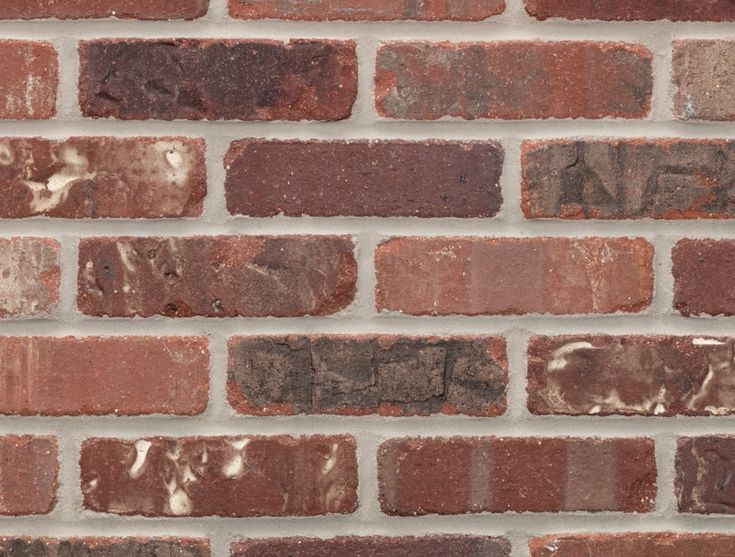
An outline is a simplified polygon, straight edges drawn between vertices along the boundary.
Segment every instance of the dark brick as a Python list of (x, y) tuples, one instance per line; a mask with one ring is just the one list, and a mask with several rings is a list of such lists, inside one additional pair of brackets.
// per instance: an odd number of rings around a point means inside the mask
[(209, 543), (207, 540), (183, 538), (71, 538), (61, 539), (18, 537), (0, 537), (0, 554), (4, 557), (210, 557)]
[(579, 535), (551, 535), (530, 540), (531, 557), (696, 557), (700, 556), (715, 557), (732, 557), (735, 544), (735, 536), (711, 534), (645, 533), (628, 532), (621, 534)]
[(84, 18), (101, 18), (114, 17), (122, 19), (142, 19), (151, 20), (174, 19), (194, 19), (207, 14), (209, 0), (47, 0), (4, 0), (0, 6), (0, 19), (28, 19), (51, 18), (65, 19)]
[(685, 316), (701, 314), (718, 315), (735, 315), (735, 284), (732, 279), (735, 274), (735, 240), (706, 240), (686, 239), (678, 241), (672, 251), (674, 286), (674, 307)]
[(57, 444), (55, 437), (26, 435), (22, 436), (7, 435), (0, 438), (0, 515), (16, 516), (21, 515), (44, 514), (50, 513), (55, 504), (59, 469)]
[(735, 437), (712, 436), (708, 437), (680, 438), (678, 442), (675, 465), (676, 469), (675, 489), (680, 512), (703, 514), (735, 514), (735, 484), (732, 479), (735, 468)]
[[(674, 96), (674, 113), (678, 118), (686, 120), (701, 120), (730, 121), (735, 120), (735, 41), (727, 40), (687, 40), (673, 42), (672, 80), (677, 90)], [(732, 9), (735, 10), (735, 4), (731, 3)]]
[(571, 19), (593, 19), (610, 21), (659, 20), (666, 19), (674, 21), (735, 21), (735, 4), (730, 0), (553, 0), (525, 0), (527, 12), (538, 19), (557, 17)]

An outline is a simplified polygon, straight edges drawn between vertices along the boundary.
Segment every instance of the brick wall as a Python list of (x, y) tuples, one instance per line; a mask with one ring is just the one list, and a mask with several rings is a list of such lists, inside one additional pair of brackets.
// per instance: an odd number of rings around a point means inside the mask
[(735, 332), (735, 5), (729, 0), (454, 0), (316, 0), (4, 0), (0, 6), (0, 444), (0, 554), (10, 557), (113, 556), (195, 557), (458, 556), (481, 557), (731, 557), (735, 552)]

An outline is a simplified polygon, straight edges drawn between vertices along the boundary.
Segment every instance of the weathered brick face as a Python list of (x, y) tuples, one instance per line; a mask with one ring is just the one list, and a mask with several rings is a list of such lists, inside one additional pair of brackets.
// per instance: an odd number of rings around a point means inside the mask
[(676, 483), (675, 487), (680, 512), (703, 514), (732, 514), (735, 507), (735, 487), (731, 481), (733, 462), (735, 455), (735, 438), (723, 436), (681, 438), (678, 440), (676, 458)]
[(690, 557), (696, 555), (708, 555), (714, 557), (727, 557), (732, 554), (732, 549), (735, 545), (735, 537), (726, 535), (704, 534), (677, 534), (673, 533), (645, 534), (629, 533), (624, 535), (570, 536), (547, 536), (532, 539), (529, 543), (532, 557), (579, 557), (587, 555), (598, 557), (637, 557), (641, 556), (654, 557)]
[(674, 21), (735, 21), (735, 6), (728, 0), (659, 0), (652, 2), (633, 0), (524, 0), (527, 13), (539, 19), (554, 17), (573, 19), (592, 19), (612, 21), (657, 20), (667, 19)]
[(158, 20), (163, 19), (192, 19), (200, 17), (206, 14), (208, 8), (209, 0), (179, 0), (175, 2), (164, 0), (5, 0), (0, 8), (0, 19), (30, 19), (53, 18), (65, 19), (84, 18), (101, 18), (114, 17), (124, 19)]
[(59, 299), (60, 277), (60, 270), (58, 262), (59, 244), (54, 240), (43, 238), (18, 238), (0, 239), (0, 318), (50, 315), (56, 307)]
[(674, 98), (674, 112), (677, 117), (684, 120), (703, 120), (726, 121), (735, 120), (735, 100), (732, 93), (735, 88), (735, 41), (717, 41), (687, 40), (674, 42), (673, 47), (673, 64), (672, 79), (677, 89)]
[(7, 435), (0, 437), (0, 515), (18, 516), (23, 515), (48, 514), (55, 505), (59, 465), (57, 443), (55, 437), (26, 435), (22, 436)]
[(125, 555), (144, 555), (152, 557), (210, 557), (210, 550), (209, 545), (205, 540), (182, 538), (177, 539), (163, 538), (79, 538), (58, 539), (21, 537), (12, 538), (0, 538), (0, 551), (9, 557), (21, 556), (30, 557), (62, 557), (66, 556), (85, 557), (121, 557)]
[(672, 251), (674, 286), (674, 308), (684, 315), (697, 315), (701, 314), (716, 315), (735, 315), (735, 289), (732, 285), (731, 277), (735, 271), (735, 240), (681, 240), (674, 247)]

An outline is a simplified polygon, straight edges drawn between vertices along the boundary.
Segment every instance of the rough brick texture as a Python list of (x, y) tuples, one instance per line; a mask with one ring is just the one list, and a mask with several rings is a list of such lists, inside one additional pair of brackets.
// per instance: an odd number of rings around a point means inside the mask
[(635, 533), (595, 535), (590, 536), (552, 535), (532, 539), (529, 543), (532, 557), (580, 557), (585, 556), (606, 557), (692, 557), (700, 555), (714, 557), (730, 557), (735, 546), (735, 536), (708, 534), (679, 534), (666, 532), (645, 534)]
[(55, 438), (51, 437), (26, 435), (22, 436), (7, 435), (0, 438), (0, 515), (25, 515), (50, 513), (55, 503), (58, 473), (58, 451)]
[(58, 80), (58, 63), (56, 50), (50, 43), (38, 41), (0, 40), (0, 120), (7, 119), (23, 120), (28, 119), (47, 119), (56, 115), (56, 96)]
[(40, 238), (23, 238), (0, 238), (0, 318), (7, 317), (48, 316), (56, 308), (59, 298), (60, 279), (59, 256), (59, 244), (55, 240)]
[(324, 141), (282, 141), (246, 139), (232, 144), (225, 159), (227, 202), (230, 213), (259, 217), (267, 217), (283, 214), (287, 216), (351, 216), (494, 217), (503, 201), (499, 183), (503, 162), (503, 149), (495, 142)]
[(86, 440), (82, 446), (80, 460), (82, 489), (85, 508), (100, 512), (127, 515), (163, 516), (305, 516), (353, 512), (357, 506), (357, 470), (355, 441), (349, 436), (317, 436), (296, 438), (284, 436), (262, 437), (241, 437), (155, 438), (134, 441), (96, 438)]
[(0, 537), (0, 553), (8, 557), (114, 557), (135, 556), (158, 557), (210, 557), (209, 541), (200, 539), (176, 538), (71, 538), (62, 539), (16, 537)]
[(200, 17), (206, 14), (208, 8), (209, 0), (178, 0), (174, 2), (167, 0), (4, 0), (0, 8), (0, 19), (28, 19), (51, 18), (65, 19), (82, 18), (101, 18), (114, 17), (124, 19), (162, 20), (169, 19), (192, 19)]
[(463, 337), (431, 338), (376, 336), (291, 336), (287, 337), (242, 337), (230, 339), (229, 346), (228, 389), (230, 402), (240, 413), (261, 415), (284, 414), (344, 414), (425, 415), (437, 413), (493, 416), (504, 412), (507, 377), (507, 361), (504, 339), (496, 337)]
[(722, 140), (636, 140), (594, 141), (590, 140), (526, 142), (523, 146), (522, 207), (527, 218), (606, 219), (638, 219), (643, 218), (666, 219), (735, 218), (735, 194), (733, 179), (735, 175), (735, 142)]
[(525, 0), (526, 11), (540, 20), (552, 17), (572, 19), (623, 20), (627, 21), (642, 20), (705, 21), (735, 21), (735, 5), (729, 0), (657, 0), (653, 1), (639, 0)]
[(382, 45), (378, 51), (375, 84), (376, 105), (381, 116), (399, 119), (432, 120), (447, 116), (469, 119), (482, 118), (508, 119), (573, 118), (642, 118), (648, 113), (652, 89), (651, 54), (641, 46), (618, 43), (576, 42), (513, 42), (465, 43), (393, 42)]
[(535, 414), (604, 415), (616, 414), (658, 416), (687, 415), (727, 415), (735, 412), (735, 393), (731, 387), (735, 382), (735, 339), (708, 337), (568, 335), (559, 337), (534, 336), (530, 339), (528, 351), (528, 407)]
[(191, 217), (200, 215), (206, 188), (203, 141), (184, 137), (140, 138), (89, 137), (57, 141), (35, 138), (0, 138), (0, 194), (5, 202), (0, 207), (0, 218), (19, 218), (39, 215), (66, 218), (88, 218), (107, 217), (130, 218)]
[(83, 338), (21, 337), (0, 337), (0, 382), (3, 386), (3, 396), (0, 400), (0, 413), (29, 415), (134, 414), (149, 414), (153, 413), (194, 415), (203, 412), (207, 405), (208, 387), (208, 352), (206, 339), (201, 337), (87, 337)]
[(735, 437), (713, 436), (708, 437), (680, 438), (677, 445), (676, 462), (676, 479), (675, 488), (680, 512), (704, 514), (735, 514), (735, 486), (732, 482), (733, 463), (735, 459)]
[[(686, 40), (673, 42), (673, 62), (672, 79), (677, 89), (674, 98), (674, 112), (678, 118), (686, 120), (705, 120), (728, 121), (735, 120), (735, 62), (735, 41)], [(735, 3), (730, 6), (735, 11)]]
[(603, 511), (648, 512), (653, 510), (656, 493), (656, 469), (653, 440), (644, 439), (490, 438), (454, 437), (450, 438), (396, 439), (385, 442), (380, 448), (378, 458), (381, 508), (384, 512), (393, 515), (455, 514), (485, 512), (516, 512)]
[(521, 239), (499, 238), (414, 238), (392, 238), (379, 245), (375, 257), (377, 279), (376, 294), (378, 310), (392, 310), (414, 315), (485, 314), (514, 314), (537, 313), (562, 314), (636, 312), (648, 307), (652, 294), (652, 245), (641, 239), (611, 238), (541, 238)]
[(85, 314), (127, 317), (161, 315), (176, 317), (196, 316), (223, 317), (242, 315), (252, 317), (278, 316), (325, 315), (340, 311), (351, 302), (355, 291), (356, 269), (352, 243), (349, 238), (332, 236), (285, 236), (273, 237), (251, 236), (188, 237), (186, 238), (90, 238), (81, 240), (79, 255), (79, 307)]
[(357, 76), (355, 45), (350, 41), (298, 40), (287, 43), (273, 41), (176, 39), (172, 40), (103, 40), (82, 42), (80, 48), (81, 63), (79, 89), (79, 100), (84, 116), (117, 118), (126, 120), (155, 119), (217, 120), (222, 119), (255, 120), (339, 120), (349, 117), (356, 94)]
[(681, 240), (674, 247), (672, 251), (674, 286), (674, 307), (684, 315), (708, 314), (713, 315), (735, 315), (735, 286), (732, 279), (735, 272), (735, 240)]

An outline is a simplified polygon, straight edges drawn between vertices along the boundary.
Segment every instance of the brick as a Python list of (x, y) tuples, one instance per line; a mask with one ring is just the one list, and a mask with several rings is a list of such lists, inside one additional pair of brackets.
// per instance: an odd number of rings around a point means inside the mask
[(735, 514), (735, 486), (731, 481), (735, 458), (735, 437), (721, 436), (681, 438), (677, 442), (675, 488), (679, 512), (703, 514)]
[(642, 2), (638, 0), (525, 0), (526, 9), (529, 14), (541, 20), (553, 17), (572, 19), (593, 19), (609, 21), (659, 20), (684, 21), (735, 21), (735, 5), (729, 0), (657, 0), (653, 2)]
[(735, 290), (732, 279), (735, 268), (735, 240), (709, 240), (686, 239), (678, 241), (672, 251), (672, 272), (674, 279), (674, 308), (685, 316), (702, 314), (717, 315), (735, 315)]
[(735, 174), (735, 142), (723, 140), (686, 140), (682, 139), (648, 140), (635, 139), (602, 141), (584, 140), (575, 141), (559, 140), (524, 143), (522, 149), (522, 206), (526, 218), (607, 219), (666, 219), (735, 218), (735, 202), (731, 196), (732, 178)]
[(247, 139), (232, 144), (225, 160), (227, 204), (230, 213), (259, 217), (268, 217), (278, 215), (327, 217), (331, 216), (434, 217), (492, 217), (499, 211), (502, 199), (499, 181), (502, 170), (504, 154), (501, 146), (495, 142), (418, 141), (291, 141)]
[(448, 116), (466, 119), (487, 118), (510, 120), (552, 118), (641, 118), (649, 114), (652, 86), (652, 54), (642, 46), (620, 43), (586, 42), (555, 42), (507, 41), (509, 42), (471, 43), (392, 42), (384, 43), (378, 50), (375, 83), (376, 106), (381, 116), (398, 119), (433, 120)]
[(9, 515), (13, 516), (49, 513), (54, 508), (58, 479), (58, 448), (54, 437), (36, 436), (27, 435), (21, 436), (8, 435), (0, 437), (0, 515)]
[(230, 404), (240, 413), (257, 415), (338, 414), (428, 415), (437, 413), (494, 416), (504, 413), (508, 366), (504, 339), (499, 337), (407, 337), (366, 335), (353, 336), (233, 337), (229, 342), (228, 391)]
[(210, 557), (209, 541), (201, 539), (177, 538), (69, 538), (55, 539), (43, 537), (34, 538), (28, 537), (1, 537), (0, 542), (0, 553), (8, 557), (65, 557), (73, 555), (75, 557), (115, 557), (139, 555), (149, 557)]
[(413, 20), (434, 21), (450, 20), (465, 21), (479, 21), (503, 12), (505, 8), (505, 0), (488, 0), (484, 2), (477, 2), (473, 0), (461, 0), (447, 3), (436, 0), (406, 1), (402, 0), (343, 0), (336, 2), (332, 0), (290, 0), (286, 3), (275, 0), (229, 0), (229, 14), (233, 17), (243, 19), (275, 19), (325, 21), (331, 20), (364, 21)]
[(355, 440), (350, 436), (272, 437), (245, 436), (236, 437), (149, 438), (135, 441), (96, 438), (85, 440), (80, 451), (81, 482), (85, 508), (94, 511), (125, 515), (164, 516), (218, 516), (241, 517), (264, 516), (307, 516), (354, 512), (357, 502), (357, 469)]
[(245, 539), (232, 544), (231, 549), (231, 557), (274, 557), (278, 556), (299, 557), (342, 557), (346, 556), (373, 557), (443, 557), (452, 556), (475, 557), (510, 557), (510, 544), (506, 539), (482, 536), (442, 535), (440, 536), (410, 537), (338, 537), (329, 539), (301, 538)]
[(101, 415), (110, 414), (129, 415), (153, 413), (191, 415), (202, 413), (207, 406), (209, 367), (207, 340), (203, 337), (63, 337), (0, 337), (0, 382), (3, 386), (3, 396), (0, 402), (0, 414), (41, 415)]
[(692, 557), (702, 555), (713, 557), (730, 557), (735, 546), (735, 537), (715, 534), (637, 533), (618, 534), (546, 536), (532, 539), (529, 543), (532, 557), (620, 557)]
[(380, 445), (378, 457), (380, 501), (383, 512), (392, 515), (456, 514), (486, 512), (528, 512), (601, 511), (646, 512), (653, 510), (656, 493), (656, 468), (653, 441), (648, 439), (611, 439), (454, 437), (450, 438), (414, 438), (392, 439)]
[[(685, 120), (702, 120), (731, 121), (735, 119), (735, 41), (686, 40), (673, 42), (672, 80), (676, 89), (674, 96), (674, 114), (679, 118)], [(731, 5), (731, 9), (735, 9), (735, 5)]]
[(336, 313), (351, 303), (355, 292), (357, 270), (351, 239), (340, 236), (199, 236), (193, 237), (145, 238), (141, 237), (83, 238), (79, 247), (78, 305), (82, 313), (123, 317), (165, 315), (171, 317), (207, 316), (212, 317), (246, 316), (250, 317), (320, 315)]
[(54, 239), (18, 237), (16, 238), (0, 238), (0, 317), (26, 317), (31, 316), (42, 317), (50, 315), (57, 306), (59, 299), (60, 271), (58, 259), (60, 246)]
[(478, 315), (544, 313), (559, 315), (566, 314), (632, 312), (640, 311), (650, 304), (653, 286), (652, 271), (653, 246), (641, 239), (615, 238), (521, 238), (437, 237), (433, 238), (399, 237), (382, 242), (375, 252), (375, 266), (377, 275), (376, 304), (378, 310), (391, 310), (413, 315), (446, 315), (455, 314)]
[(0, 119), (24, 120), (29, 119), (46, 119), (54, 117), (56, 113), (56, 97), (58, 81), (58, 62), (56, 50), (50, 43), (38, 41), (0, 40)]
[(530, 339), (528, 351), (528, 407), (533, 414), (609, 415), (613, 414), (659, 416), (690, 415), (725, 415), (735, 413), (735, 394), (729, 386), (735, 382), (735, 339), (722, 337), (567, 335), (555, 337), (535, 336)]
[(132, 218), (188, 217), (200, 215), (206, 190), (205, 149), (203, 140), (179, 137), (151, 138), (78, 137), (62, 141), (53, 141), (40, 138), (0, 138), (0, 194), (6, 202), (0, 207), (0, 218), (19, 218), (43, 215), (64, 218), (97, 218), (101, 217)]
[(4, 0), (0, 8), (0, 19), (31, 19), (50, 18), (65, 19), (88, 18), (102, 18), (115, 17), (121, 19), (139, 19), (150, 20), (183, 19), (191, 20), (207, 14), (209, 0), (178, 0), (174, 2), (167, 0), (24, 0)]
[(79, 102), (84, 116), (109, 117), (127, 120), (159, 119), (218, 120), (340, 120), (349, 117), (356, 96), (357, 74), (355, 44), (349, 41), (297, 40), (286, 43), (276, 41), (175, 39), (167, 40), (111, 40), (83, 41), (80, 46)]

